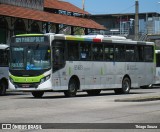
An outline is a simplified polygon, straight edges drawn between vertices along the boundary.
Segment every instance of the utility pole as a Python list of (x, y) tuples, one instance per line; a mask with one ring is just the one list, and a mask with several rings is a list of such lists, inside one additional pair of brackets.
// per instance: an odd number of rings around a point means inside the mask
[(135, 40), (138, 40), (139, 36), (139, 14), (138, 16), (139, 12), (139, 4), (138, 0), (136, 0), (135, 3)]
[(84, 12), (85, 9), (85, 0), (82, 0), (82, 8)]

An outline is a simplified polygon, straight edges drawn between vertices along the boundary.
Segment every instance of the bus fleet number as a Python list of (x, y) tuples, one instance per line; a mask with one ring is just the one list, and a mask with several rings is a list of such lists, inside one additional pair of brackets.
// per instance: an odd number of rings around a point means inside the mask
[(74, 65), (74, 70), (83, 70), (83, 66), (81, 65)]

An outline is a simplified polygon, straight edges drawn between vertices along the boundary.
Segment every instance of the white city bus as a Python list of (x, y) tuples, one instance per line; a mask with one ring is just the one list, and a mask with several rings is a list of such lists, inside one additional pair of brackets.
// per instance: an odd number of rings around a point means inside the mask
[(9, 46), (5, 44), (0, 44), (0, 95), (4, 95), (6, 91), (6, 90), (8, 87), (8, 55), (9, 51), (8, 53), (9, 49), (8, 51)]
[(34, 97), (42, 97), (45, 91), (60, 91), (64, 92), (65, 96), (75, 96), (78, 91), (86, 91), (90, 95), (97, 95), (102, 91), (100, 90), (112, 89), (118, 94), (125, 94), (129, 93), (131, 87), (135, 88), (148, 85), (153, 84), (155, 75), (155, 66), (154, 43), (150, 42), (139, 42), (126, 39), (123, 37), (117, 37), (97, 35), (93, 35), (75, 36), (59, 34), (26, 34), (22, 35), (13, 36), (10, 47), (9, 82), (9, 88), (13, 90), (24, 91), (30, 91)]

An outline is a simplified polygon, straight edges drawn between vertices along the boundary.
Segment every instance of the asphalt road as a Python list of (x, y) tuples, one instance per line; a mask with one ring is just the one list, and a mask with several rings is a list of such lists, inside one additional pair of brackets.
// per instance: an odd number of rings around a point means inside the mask
[[(128, 95), (115, 95), (113, 91), (104, 91), (98, 96), (89, 96), (84, 92), (78, 93), (77, 97), (69, 98), (65, 98), (63, 93), (45, 93), (43, 98), (39, 99), (34, 99), (30, 93), (14, 92), (7, 92), (7, 96), (0, 96), (0, 123), (160, 123), (160, 103), (159, 99), (152, 101), (148, 100), (142, 101), (138, 100), (133, 102), (132, 99), (137, 99), (153, 97), (160, 97), (160, 88), (154, 88), (152, 89), (132, 89)], [(119, 99), (121, 101), (115, 101)], [(125, 100), (131, 100), (129, 101), (123, 101)], [(154, 130), (155, 131), (160, 131), (160, 130)], [(136, 132), (136, 130), (133, 131)], [(89, 131), (91, 130), (86, 130)], [(92, 130), (95, 131), (97, 130)]]

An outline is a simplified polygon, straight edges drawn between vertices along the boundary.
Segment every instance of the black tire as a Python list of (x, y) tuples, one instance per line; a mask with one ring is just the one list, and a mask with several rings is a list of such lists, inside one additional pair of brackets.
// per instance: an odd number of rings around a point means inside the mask
[(6, 83), (4, 82), (0, 82), (0, 95), (5, 95), (7, 87)]
[(76, 96), (77, 90), (78, 89), (76, 81), (73, 79), (72, 78), (69, 82), (68, 86), (68, 90), (66, 91), (64, 91), (64, 95), (67, 97), (72, 97)]
[(86, 91), (89, 96), (96, 96), (100, 94), (101, 90), (90, 90)]
[(116, 94), (128, 94), (131, 88), (131, 82), (129, 78), (127, 77), (125, 77), (122, 82), (122, 88), (118, 89), (116, 89), (114, 90)]
[(42, 97), (44, 93), (43, 91), (36, 91), (32, 92), (33, 97), (38, 98), (42, 98)]
[(139, 87), (142, 89), (147, 89), (151, 88), (147, 85)]

